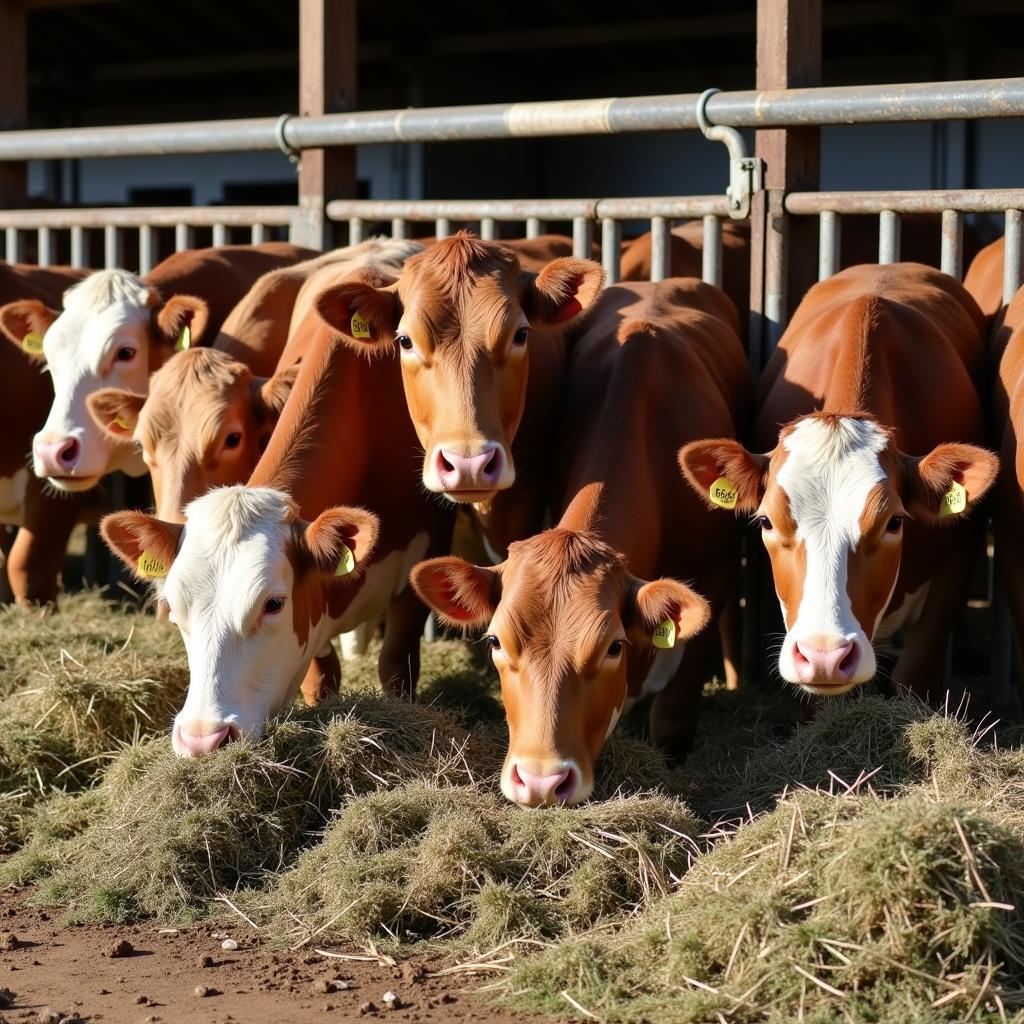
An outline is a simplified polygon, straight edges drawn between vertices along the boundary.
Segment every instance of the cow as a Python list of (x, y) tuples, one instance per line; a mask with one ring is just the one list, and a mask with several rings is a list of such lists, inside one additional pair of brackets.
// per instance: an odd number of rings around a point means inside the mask
[(540, 524), (544, 507), (553, 411), (558, 408), (566, 358), (567, 337), (600, 294), (604, 271), (590, 260), (554, 259), (538, 274), (523, 272), (515, 254), (499, 243), (484, 241), (460, 231), (407, 261), (395, 285), (381, 289), (364, 282), (344, 282), (320, 294), (316, 304), (320, 313), (355, 350), (369, 355), (398, 349), (408, 408), (424, 455), (421, 474), (425, 490), (473, 507), (491, 558), (499, 560), (511, 540), (529, 536)]
[[(0, 342), (0, 377), (3, 381), (4, 400), (0, 404), (0, 539), (0, 599), (11, 600), (20, 605), (54, 605), (57, 595), (58, 579), (68, 538), (82, 510), (82, 499), (53, 495), (29, 469), (27, 458), (34, 433), (43, 425), (54, 394), (50, 378), (41, 371), (35, 355), (40, 339), (27, 331), (17, 336), (17, 346)], [(0, 262), (0, 304), (28, 301), (46, 306), (57, 305), (64, 291), (82, 279), (87, 271), (64, 267), (40, 267)], [(4, 567), (8, 584), (4, 587)]]
[(628, 702), (656, 693), (650, 714), (651, 738), (675, 756), (684, 756), (692, 738), (701, 689), (716, 650), (714, 634), (700, 632), (727, 603), (738, 558), (740, 535), (737, 522), (711, 514), (680, 477), (676, 458), (682, 445), (694, 439), (734, 431), (751, 401), (752, 377), (739, 336), (736, 311), (722, 291), (695, 279), (673, 279), (608, 287), (598, 301), (571, 351), (556, 477), (557, 526), (510, 546), (507, 559), (496, 567), (480, 567), (453, 556), (424, 561), (413, 570), (412, 586), (447, 625), (482, 630), (500, 679), (510, 736), (500, 784), (507, 799), (528, 806), (580, 803), (592, 792), (594, 763)]
[(85, 405), (88, 395), (102, 386), (114, 385), (145, 393), (149, 377), (175, 350), (199, 341), (205, 331), (214, 336), (230, 310), (258, 276), (268, 270), (311, 256), (313, 252), (279, 242), (256, 246), (231, 246), (175, 253), (142, 278), (123, 270), (97, 271), (65, 293), (61, 312), (38, 301), (20, 301), (0, 307), (0, 328), (18, 344), (27, 333), (43, 335), (42, 348), (56, 394), (45, 424), (32, 441), (35, 475), (46, 478), (55, 489), (67, 492), (90, 490), (105, 474), (118, 469), (135, 476), (145, 473), (145, 466), (132, 444), (115, 444), (95, 427)]
[(970, 262), (964, 280), (964, 286), (976, 301), (983, 314), (991, 323), (1003, 307), (1004, 303), (1003, 277), (1004, 267), (1005, 239), (1000, 237), (982, 249)]
[(809, 289), (760, 380), (755, 440), (762, 454), (753, 454), (733, 439), (695, 441), (680, 453), (681, 468), (693, 489), (706, 498), (724, 480), (736, 511), (753, 514), (769, 556), (786, 631), (777, 662), (780, 677), (815, 696), (836, 696), (872, 679), (878, 671), (874, 646), (903, 626), (906, 639), (892, 676), (924, 697), (942, 678), (945, 643), (984, 530), (984, 517), (967, 518), (992, 485), (998, 470), (997, 456), (982, 448), (985, 426), (978, 390), (984, 370), (983, 317), (975, 302), (956, 280), (921, 264), (852, 267)]
[(101, 531), (108, 544), (138, 576), (166, 572), (161, 593), (185, 641), (190, 670), (189, 694), (176, 719), (172, 743), (179, 756), (199, 756), (234, 738), (259, 735), (268, 718), (292, 699), (300, 685), (305, 695), (337, 687), (340, 668), (331, 638), (386, 613), (387, 623), (378, 665), (384, 689), (411, 698), (418, 675), (420, 639), (427, 612), (407, 583), (413, 564), (449, 548), (454, 508), (424, 492), (417, 473), (403, 461), (417, 439), (407, 412), (396, 347), (367, 360), (312, 309), (301, 327), (310, 336), (290, 395), (266, 451), (246, 484), (214, 489), (186, 506), (184, 526), (134, 511), (115, 513), (102, 520)]

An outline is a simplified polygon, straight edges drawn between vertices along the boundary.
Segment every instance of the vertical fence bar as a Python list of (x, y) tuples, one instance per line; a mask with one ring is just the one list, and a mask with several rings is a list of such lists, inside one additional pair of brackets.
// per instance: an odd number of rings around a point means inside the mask
[(49, 266), (53, 263), (52, 254), (52, 236), (51, 229), (47, 227), (41, 227), (37, 229), (37, 264), (44, 267)]
[(819, 257), (818, 280), (822, 281), (828, 279), (838, 271), (840, 266), (841, 222), (838, 214), (833, 211), (823, 211), (819, 218)]
[(955, 210), (943, 210), (941, 217), (941, 246), (940, 267), (943, 272), (960, 280), (962, 276), (963, 244), (963, 214)]
[(175, 251), (180, 252), (193, 247), (193, 229), (188, 225), (184, 223), (179, 223), (175, 225)]
[(573, 222), (573, 255), (577, 258), (590, 258), (592, 254), (593, 234), (593, 224), (589, 217), (574, 217)]
[(900, 214), (890, 210), (883, 210), (879, 216), (879, 264), (886, 265), (897, 263), (900, 259)]
[(260, 245), (266, 242), (266, 227), (262, 224), (252, 224), (250, 231), (250, 244), (255, 245)]
[(718, 217), (711, 215), (706, 215), (703, 220), (702, 279), (706, 282), (718, 287), (722, 285), (722, 224)]
[(528, 217), (526, 223), (526, 237), (529, 239), (534, 239), (540, 236), (544, 231), (544, 226), (540, 219), (536, 217)]
[(85, 230), (81, 225), (76, 225), (71, 227), (70, 233), (71, 265), (76, 268), (84, 268), (86, 264), (85, 241)]
[(662, 216), (653, 216), (651, 220), (651, 280), (655, 282), (663, 280), (670, 276), (670, 248), (671, 244), (669, 219)]
[(349, 219), (348, 223), (349, 227), (349, 245), (355, 245), (363, 242), (364, 228), (364, 223), (362, 218), (355, 217)]
[(496, 236), (496, 222), (494, 218), (483, 218), (480, 222), (480, 235), (483, 240), (494, 240)]
[(1003, 292), (1004, 303), (1009, 303), (1015, 295), (1021, 283), (1022, 210), (1006, 210), (1005, 215), (1005, 240)]
[(139, 272), (143, 275), (148, 274), (155, 264), (155, 245), (154, 230), (151, 225), (139, 225)]
[(20, 261), (20, 241), (17, 227), (7, 227), (5, 230), (5, 258), (7, 262), (15, 263)]
[(118, 228), (113, 225), (105, 225), (104, 230), (104, 269), (116, 269), (121, 265), (120, 237)]
[(606, 284), (616, 284), (620, 279), (621, 223), (613, 218), (602, 218), (602, 260), (605, 273)]
[(226, 226), (221, 223), (215, 223), (212, 229), (212, 246), (222, 246), (227, 244), (227, 233)]
[(395, 218), (392, 220), (391, 231), (391, 238), (400, 240), (405, 238), (405, 220), (402, 218)]
[(450, 219), (446, 217), (438, 217), (435, 222), (435, 237), (439, 240), (449, 237), (451, 233), (451, 226)]

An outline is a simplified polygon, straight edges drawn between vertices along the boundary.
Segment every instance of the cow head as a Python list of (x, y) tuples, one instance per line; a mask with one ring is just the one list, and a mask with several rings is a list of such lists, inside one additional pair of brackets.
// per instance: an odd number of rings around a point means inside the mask
[(941, 444), (921, 459), (899, 452), (889, 430), (870, 417), (817, 414), (800, 418), (781, 430), (778, 447), (766, 456), (752, 455), (734, 440), (695, 441), (681, 449), (679, 457), (683, 473), (695, 490), (713, 504), (753, 513), (769, 555), (786, 628), (777, 666), (783, 678), (816, 695), (837, 695), (871, 679), (877, 671), (873, 642), (895, 589), (899, 573), (906, 519), (922, 524), (959, 519), (988, 491), (998, 471), (998, 460), (992, 453), (967, 444)]
[(134, 446), (100, 430), (88, 414), (87, 396), (103, 387), (114, 386), (145, 395), (150, 370), (160, 365), (178, 347), (198, 340), (206, 323), (207, 307), (201, 299), (178, 295), (164, 302), (135, 276), (121, 269), (95, 272), (65, 293), (62, 312), (48, 310), (36, 301), (13, 302), (0, 308), (0, 326), (10, 340), (26, 348), (25, 337), (41, 335), (42, 353), (53, 381), (54, 399), (46, 423), (33, 440), (33, 460), (36, 476), (46, 477), (56, 488), (67, 491), (88, 490), (107, 473), (117, 469), (139, 476), (146, 469)]
[(590, 260), (555, 259), (536, 275), (523, 272), (515, 255), (500, 245), (460, 233), (407, 260), (397, 284), (382, 289), (357, 279), (328, 287), (315, 301), (320, 316), (352, 345), (367, 353), (397, 344), (410, 415), (425, 454), (422, 477), (426, 488), (460, 502), (481, 502), (513, 484), (516, 472), (510, 449), (525, 406), (531, 333), (567, 330), (595, 300), (603, 284), (603, 270)]
[(333, 587), (353, 586), (376, 540), (378, 520), (360, 508), (330, 507), (309, 523), (300, 519), (293, 501), (279, 490), (239, 486), (216, 489), (187, 506), (184, 527), (137, 512), (117, 512), (102, 519), (101, 532), (109, 547), (141, 578), (163, 578), (162, 595), (185, 643), (190, 673), (189, 687), (184, 706), (175, 719), (171, 742), (176, 753), (185, 757), (205, 754), (233, 739), (260, 735), (267, 720), (294, 697), (318, 646), (328, 641), (317, 625), (326, 621), (328, 598)]
[(592, 534), (557, 528), (510, 546), (508, 560), (495, 568), (479, 568), (457, 558), (438, 558), (418, 564), (410, 577), (417, 594), (448, 624), (469, 628), (486, 628), (485, 640), (499, 674), (509, 731), (509, 743), (501, 778), (501, 789), (508, 799), (529, 806), (582, 802), (592, 791), (595, 762), (629, 698), (639, 697), (659, 660), (672, 662), (673, 671), (659, 674), (667, 682), (677, 667), (684, 640), (698, 632), (709, 620), (708, 604), (685, 585), (666, 578), (647, 583), (631, 575), (622, 557)]
[(119, 388), (105, 388), (90, 395), (87, 404), (94, 420), (116, 442), (134, 439), (151, 474), (157, 517), (171, 522), (184, 523), (184, 506), (214, 487), (246, 482), (266, 447), (293, 384), (298, 366), (289, 367), (270, 378), (255, 377), (245, 365), (214, 349), (196, 348), (176, 354), (150, 378), (148, 397)]

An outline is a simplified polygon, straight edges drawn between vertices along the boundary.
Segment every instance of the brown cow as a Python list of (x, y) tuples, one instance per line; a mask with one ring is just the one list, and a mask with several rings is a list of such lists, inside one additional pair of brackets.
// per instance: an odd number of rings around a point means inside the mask
[[(656, 692), (650, 718), (652, 738), (679, 756), (692, 738), (701, 686), (716, 648), (714, 633), (697, 634), (729, 597), (739, 541), (738, 523), (710, 513), (678, 475), (679, 446), (697, 437), (732, 432), (749, 403), (752, 383), (732, 305), (721, 291), (696, 280), (675, 280), (607, 288), (571, 352), (558, 467), (557, 527), (511, 545), (507, 561), (493, 568), (480, 568), (457, 558), (439, 558), (415, 567), (412, 585), (446, 622), (469, 628), (486, 627), (486, 638), (501, 680), (510, 738), (500, 785), (507, 798), (531, 806), (584, 801), (593, 787), (593, 764), (628, 701)], [(691, 579), (697, 592), (661, 573)]]
[(231, 309), (262, 272), (314, 255), (311, 251), (279, 242), (258, 246), (232, 246), (176, 253), (141, 278), (122, 270), (97, 271), (66, 293), (62, 312), (37, 301), (17, 302), (0, 307), (0, 327), (17, 345), (28, 332), (43, 335), (43, 351), (56, 392), (45, 424), (33, 441), (35, 475), (46, 477), (55, 488), (65, 491), (89, 490), (107, 473), (119, 469), (136, 476), (145, 472), (145, 466), (131, 444), (113, 442), (93, 423), (86, 406), (88, 395), (104, 386), (117, 386), (145, 394), (149, 377), (176, 349), (199, 340), (205, 330), (214, 335)]
[(782, 677), (813, 694), (834, 696), (872, 678), (877, 670), (873, 643), (904, 626), (907, 640), (893, 673), (896, 680), (923, 694), (941, 681), (946, 639), (984, 529), (983, 516), (962, 522), (995, 480), (999, 463), (993, 454), (975, 446), (986, 436), (978, 387), (984, 366), (983, 319), (974, 301), (953, 278), (919, 264), (853, 267), (812, 288), (795, 314), (763, 376), (756, 436), (766, 455), (753, 455), (734, 440), (696, 442), (685, 449), (680, 459), (690, 484), (704, 496), (715, 481), (728, 480), (737, 510), (752, 513), (760, 524), (787, 630), (777, 663)]
[(964, 279), (964, 286), (975, 300), (985, 316), (992, 321), (1003, 307), (1003, 283), (1005, 239), (1001, 237), (981, 250), (970, 263)]
[(416, 560), (448, 550), (454, 509), (424, 493), (417, 475), (402, 459), (415, 445), (394, 348), (366, 360), (313, 311), (301, 328), (311, 334), (295, 384), (269, 445), (246, 486), (216, 488), (186, 507), (184, 528), (134, 511), (106, 517), (101, 528), (109, 545), (137, 572), (144, 573), (152, 555), (167, 574), (162, 593), (186, 643), (191, 679), (185, 706), (177, 717), (173, 737), (174, 749), (183, 756), (202, 754), (239, 735), (258, 735), (269, 717), (291, 700), (302, 683), (304, 693), (337, 685), (340, 667), (330, 641), (336, 634), (388, 614), (378, 669), (385, 689), (411, 696), (418, 676), (420, 639), (427, 612), (408, 584), (408, 572)]
[(552, 410), (558, 407), (566, 355), (566, 334), (596, 299), (604, 280), (600, 266), (586, 260), (556, 259), (537, 275), (523, 272), (515, 255), (503, 246), (460, 232), (408, 260), (396, 285), (383, 289), (355, 282), (344, 283), (320, 295), (319, 312), (357, 352), (387, 352), (397, 345), (410, 415), (425, 453), (421, 480), (427, 490), (473, 506), (491, 554), (497, 559), (511, 540), (528, 536), (539, 526), (544, 508)]

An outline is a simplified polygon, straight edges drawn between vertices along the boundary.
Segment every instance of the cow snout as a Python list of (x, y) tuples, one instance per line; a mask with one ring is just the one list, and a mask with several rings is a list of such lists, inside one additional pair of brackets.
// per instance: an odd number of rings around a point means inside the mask
[(438, 448), (436, 469), (439, 482), (445, 491), (489, 491), (495, 489), (499, 484), (504, 466), (504, 453), (500, 446), (495, 445), (476, 455), (466, 457), (444, 448)]
[(36, 465), (36, 474), (40, 476), (59, 477), (73, 473), (78, 465), (82, 452), (82, 445), (76, 437), (65, 437), (54, 440), (36, 437), (33, 441), (33, 453)]
[(515, 761), (510, 767), (509, 776), (510, 786), (514, 801), (525, 806), (534, 807), (574, 803), (580, 788), (580, 774), (575, 765), (569, 764), (559, 771), (551, 774), (534, 774)]
[(172, 745), (176, 753), (181, 757), (198, 757), (211, 753), (228, 743), (238, 739), (239, 733), (237, 727), (229, 723), (201, 720), (176, 722), (172, 735)]
[(793, 656), (793, 661), (798, 679), (803, 685), (848, 685), (854, 678), (860, 663), (860, 647), (853, 639), (831, 639), (815, 637), (806, 641), (796, 641)]

